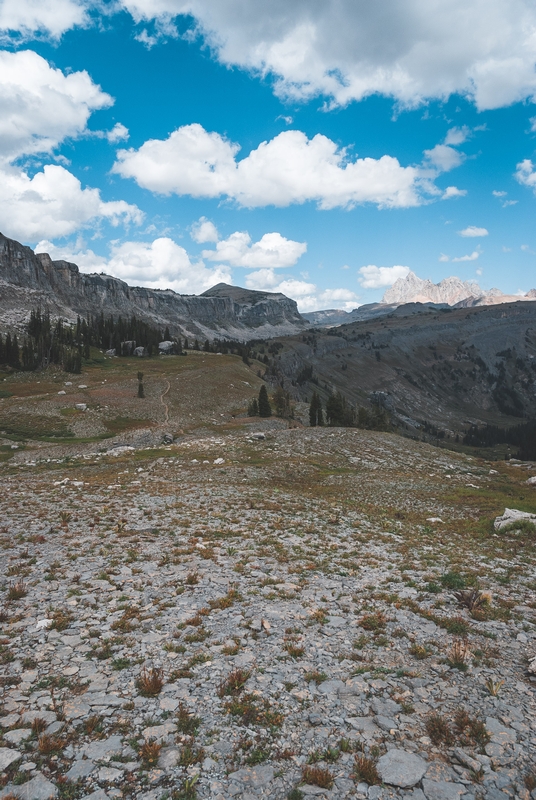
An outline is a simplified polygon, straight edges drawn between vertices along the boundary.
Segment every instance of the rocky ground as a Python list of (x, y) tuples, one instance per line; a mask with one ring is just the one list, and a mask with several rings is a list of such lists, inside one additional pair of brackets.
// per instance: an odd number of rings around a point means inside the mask
[(82, 447), (64, 452), (22, 450), (0, 467), (2, 487), (0, 528), (2, 551), (0, 766), (3, 798), (142, 798), (146, 800), (201, 798), (400, 798), (409, 795), (413, 800), (536, 799), (536, 683), (526, 667), (536, 651), (535, 534), (531, 524), (495, 533), (492, 520), (508, 506), (536, 512), (536, 488), (526, 483), (536, 465), (485, 462), (386, 434), (336, 429), (286, 429), (283, 422), (258, 423), (215, 434), (209, 430), (187, 433), (172, 445), (148, 448)]

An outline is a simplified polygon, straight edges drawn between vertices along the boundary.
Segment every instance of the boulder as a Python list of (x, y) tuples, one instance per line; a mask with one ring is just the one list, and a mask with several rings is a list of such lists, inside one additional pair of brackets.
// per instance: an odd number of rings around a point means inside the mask
[(500, 531), (510, 526), (515, 527), (515, 523), (521, 522), (524, 523), (528, 522), (536, 527), (536, 514), (532, 514), (528, 512), (524, 512), (516, 509), (505, 508), (504, 514), (495, 518), (494, 525), (495, 531)]
[(136, 347), (136, 342), (133, 340), (128, 340), (121, 343), (121, 352), (123, 356), (129, 356), (133, 354)]
[(175, 345), (173, 341), (164, 341), (159, 343), (158, 348), (160, 354), (173, 354)]
[(111, 348), (113, 349), (106, 350), (105, 353), (108, 356), (116, 356), (116, 348)]
[(426, 772), (428, 765), (426, 761), (420, 757), (412, 753), (398, 749), (390, 750), (378, 760), (377, 766), (378, 772), (383, 782), (403, 788), (408, 788), (413, 786), (421, 780)]
[(148, 354), (148, 350), (144, 347), (140, 346), (135, 348), (133, 354), (138, 357), (146, 357)]

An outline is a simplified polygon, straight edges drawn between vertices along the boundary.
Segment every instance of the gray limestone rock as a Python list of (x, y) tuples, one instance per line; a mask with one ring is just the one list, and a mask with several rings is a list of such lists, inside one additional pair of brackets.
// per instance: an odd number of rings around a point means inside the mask
[(424, 778), (422, 782), (423, 790), (428, 800), (459, 800), (460, 796), (465, 793), (466, 789), (463, 784), (444, 781), (435, 781)]
[(419, 756), (404, 750), (392, 749), (379, 759), (377, 765), (378, 772), (382, 780), (386, 783), (404, 788), (412, 787), (422, 779), (427, 769), (427, 762)]
[(104, 760), (109, 761), (112, 756), (121, 754), (123, 747), (121, 737), (117, 735), (111, 735), (108, 739), (93, 741), (84, 748), (83, 752), (87, 757), (96, 761)]
[(21, 785), (11, 787), (11, 793), (24, 800), (48, 800), (58, 795), (58, 788), (41, 773), (37, 772), (31, 780)]
[(0, 771), (5, 771), (10, 765), (14, 763), (22, 757), (22, 754), (15, 750), (3, 747), (0, 747)]
[(249, 787), (256, 788), (264, 787), (273, 780), (274, 774), (274, 768), (270, 766), (260, 766), (249, 769), (245, 768), (230, 774), (228, 779), (243, 784)]
[(77, 759), (72, 765), (66, 774), (67, 778), (75, 783), (79, 779), (88, 777), (95, 769), (95, 764), (92, 759)]

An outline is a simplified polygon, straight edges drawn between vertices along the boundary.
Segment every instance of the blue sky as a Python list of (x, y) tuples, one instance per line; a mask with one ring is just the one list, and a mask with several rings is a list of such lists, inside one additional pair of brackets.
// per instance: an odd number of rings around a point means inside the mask
[(529, 0), (443, 0), (438, 8), (424, 0), (386, 0), (372, 5), (364, 0), (274, 1), (269, 6), (250, 0), (118, 0), (106, 3), (78, 0), (0, 0), (0, 230), (6, 235), (79, 264), (84, 271), (106, 271), (132, 283), (197, 294), (220, 280), (292, 295), (303, 311), (329, 307), (350, 308), (380, 299), (386, 288), (409, 269), (436, 282), (451, 274), (514, 294), (536, 286), (536, 10)]

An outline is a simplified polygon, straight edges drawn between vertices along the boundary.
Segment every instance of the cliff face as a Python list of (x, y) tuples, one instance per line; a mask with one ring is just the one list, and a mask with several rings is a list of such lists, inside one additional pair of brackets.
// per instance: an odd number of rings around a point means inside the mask
[(169, 327), (172, 334), (209, 338), (224, 337), (242, 340), (292, 334), (306, 327), (309, 323), (298, 313), (296, 302), (281, 294), (258, 292), (220, 284), (201, 295), (181, 295), (169, 290), (155, 290), (142, 287), (132, 287), (117, 278), (105, 275), (80, 273), (77, 265), (63, 261), (52, 261), (48, 254), (36, 254), (29, 248), (0, 234), (0, 310), (6, 325), (20, 326), (27, 318), (31, 309), (48, 307), (52, 315), (60, 315), (73, 320), (78, 314), (135, 315), (159, 327)]

